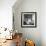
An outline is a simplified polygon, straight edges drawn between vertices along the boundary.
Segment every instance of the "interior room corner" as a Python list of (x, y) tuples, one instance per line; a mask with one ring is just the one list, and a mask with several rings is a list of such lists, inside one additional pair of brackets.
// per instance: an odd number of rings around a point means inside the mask
[(0, 0), (0, 46), (46, 46), (46, 0)]

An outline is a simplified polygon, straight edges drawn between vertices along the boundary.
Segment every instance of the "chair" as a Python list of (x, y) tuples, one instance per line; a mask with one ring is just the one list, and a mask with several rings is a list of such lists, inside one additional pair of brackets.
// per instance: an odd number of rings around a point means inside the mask
[(15, 39), (16, 46), (21, 46), (22, 44), (22, 33), (15, 33), (14, 39)]
[(25, 46), (35, 46), (35, 43), (31, 40), (26, 40), (25, 42)]

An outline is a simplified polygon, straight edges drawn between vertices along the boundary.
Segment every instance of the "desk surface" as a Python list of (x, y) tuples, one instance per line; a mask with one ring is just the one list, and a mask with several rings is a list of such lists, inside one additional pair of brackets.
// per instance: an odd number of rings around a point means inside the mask
[[(15, 43), (15, 39), (11, 40), (6, 40), (6, 42), (2, 43), (2, 46), (15, 46), (16, 44)], [(0, 44), (1, 46), (1, 42)]]

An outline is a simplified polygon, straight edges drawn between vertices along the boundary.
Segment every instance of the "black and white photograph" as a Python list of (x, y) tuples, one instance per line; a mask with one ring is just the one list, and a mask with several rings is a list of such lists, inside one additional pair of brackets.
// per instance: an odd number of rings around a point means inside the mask
[(37, 18), (36, 12), (22, 12), (21, 15), (21, 26), (24, 27), (36, 27), (36, 22), (37, 24), (36, 19), (37, 21), (36, 17)]

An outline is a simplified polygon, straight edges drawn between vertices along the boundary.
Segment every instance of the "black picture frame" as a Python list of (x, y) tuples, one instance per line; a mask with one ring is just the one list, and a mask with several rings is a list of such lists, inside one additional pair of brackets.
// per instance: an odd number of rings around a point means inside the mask
[(37, 27), (37, 12), (21, 12), (21, 27), (24, 28), (28, 28), (26, 27), (30, 28), (28, 27), (33, 28)]

